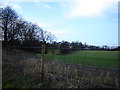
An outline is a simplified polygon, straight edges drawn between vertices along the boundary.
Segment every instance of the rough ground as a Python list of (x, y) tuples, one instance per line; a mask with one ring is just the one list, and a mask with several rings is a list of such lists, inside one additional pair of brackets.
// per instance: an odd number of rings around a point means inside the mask
[(107, 69), (103, 68), (91, 67), (87, 66), (77, 65), (66, 63), (55, 61), (49, 60), (45, 60), (45, 73), (44, 82), (41, 82), (40, 79), (40, 57), (38, 57), (33, 53), (24, 52), (19, 50), (3, 50), (2, 59), (2, 73), (3, 79), (2, 77), (3, 84), (3, 88), (45, 88), (43, 87), (50, 88), (119, 88), (118, 81), (118, 70)]

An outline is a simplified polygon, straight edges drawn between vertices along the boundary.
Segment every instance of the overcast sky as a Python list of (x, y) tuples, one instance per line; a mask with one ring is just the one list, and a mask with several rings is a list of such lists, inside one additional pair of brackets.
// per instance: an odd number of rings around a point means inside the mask
[(52, 32), (56, 37), (58, 42), (63, 40), (68, 41), (79, 41), (83, 43), (86, 43), (90, 45), (97, 45), (101, 46), (103, 45), (114, 46), (118, 45), (118, 0), (70, 0), (65, 2), (61, 2), (65, 0), (59, 0), (58, 2), (51, 0), (45, 0), (45, 2), (37, 0), (26, 0), (28, 1), (22, 0), (3, 0), (5, 1), (1, 1), (1, 7), (3, 7), (7, 5), (11, 5), (20, 16), (24, 19), (31, 22), (36, 23), (45, 30)]

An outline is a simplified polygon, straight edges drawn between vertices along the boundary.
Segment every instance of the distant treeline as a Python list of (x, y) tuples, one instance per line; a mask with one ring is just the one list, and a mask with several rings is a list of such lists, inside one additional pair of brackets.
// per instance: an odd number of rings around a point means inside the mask
[[(98, 46), (95, 46), (86, 44), (82, 44), (82, 42), (74, 42), (74, 41), (70, 43), (71, 42), (66, 41), (58, 42), (55, 41), (51, 43), (46, 43), (46, 48), (45, 53), (48, 54), (46, 53), (50, 50), (54, 52), (54, 50), (60, 50), (61, 55), (62, 54), (66, 54), (70, 53), (74, 51), (83, 50), (100, 50), (115, 51), (120, 51), (120, 46), (113, 48), (108, 47), (110, 46), (104, 45), (102, 47)], [(41, 52), (42, 41), (35, 41), (37, 42), (30, 41), (33, 43), (29, 44), (24, 44), (19, 42), (19, 44), (15, 44), (14, 42), (14, 45), (9, 43), (8, 41), (9, 44), (5, 47), (8, 48), (13, 49), (11, 48), (15, 49), (14, 48), (23, 50), (30, 51), (38, 53), (42, 53)], [(4, 40), (2, 43), (4, 49)]]
[(56, 39), (54, 35), (51, 32), (45, 31), (40, 27), (36, 24), (34, 24), (31, 22), (26, 21), (21, 18), (10, 6), (8, 6), (4, 8), (0, 8), (0, 11), (2, 11), (1, 16), (0, 18), (2, 22), (0, 22), (0, 30), (2, 27), (2, 31), (1, 29), (0, 32), (2, 36), (0, 39), (1, 39), (3, 48), (16, 48), (24, 50), (36, 52), (40, 52), (41, 51), (41, 47), (43, 43), (46, 45), (46, 54), (49, 48), (50, 49), (59, 49), (61, 54), (65, 54), (69, 53), (73, 51), (80, 50), (120, 50), (120, 46), (115, 48), (110, 48), (109, 46), (105, 45), (103, 47), (91, 45), (84, 44), (81, 42), (74, 42), (74, 41), (70, 43), (71, 42), (66, 41), (56, 42), (55, 39)]

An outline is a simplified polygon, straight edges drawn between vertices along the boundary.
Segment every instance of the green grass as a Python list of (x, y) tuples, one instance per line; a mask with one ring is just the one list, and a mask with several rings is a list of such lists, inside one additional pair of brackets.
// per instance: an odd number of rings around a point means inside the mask
[(7, 83), (7, 84), (2, 87), (4, 88), (14, 88), (11, 84)]
[[(70, 63), (75, 64), (82, 64), (92, 66), (104, 67), (109, 68), (118, 68), (118, 51), (78, 51), (65, 55), (53, 55), (50, 53), (46, 54), (45, 57), (46, 59), (51, 60), (56, 60)], [(40, 56), (40, 54), (37, 54), (37, 56)]]

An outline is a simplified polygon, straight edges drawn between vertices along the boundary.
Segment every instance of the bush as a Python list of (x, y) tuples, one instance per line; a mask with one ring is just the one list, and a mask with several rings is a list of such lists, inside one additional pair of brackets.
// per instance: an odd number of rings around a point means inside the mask
[(71, 52), (70, 45), (70, 43), (66, 41), (62, 41), (60, 45), (60, 53), (63, 54), (67, 54)]

